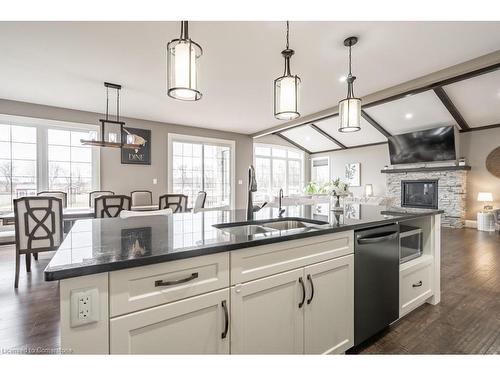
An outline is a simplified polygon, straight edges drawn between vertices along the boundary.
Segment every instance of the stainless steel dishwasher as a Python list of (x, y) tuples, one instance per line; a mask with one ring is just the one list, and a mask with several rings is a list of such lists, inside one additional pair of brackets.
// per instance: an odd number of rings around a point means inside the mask
[(355, 279), (355, 302), (354, 306), (355, 314), (354, 344), (357, 345), (379, 332), (399, 318), (399, 245), (398, 241), (399, 231), (399, 224), (393, 224), (370, 229), (355, 231), (355, 265), (354, 269)]

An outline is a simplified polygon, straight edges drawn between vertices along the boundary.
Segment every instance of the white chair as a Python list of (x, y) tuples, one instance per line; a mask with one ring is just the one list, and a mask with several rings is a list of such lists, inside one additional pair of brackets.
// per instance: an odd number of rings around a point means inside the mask
[(205, 191), (200, 191), (197, 196), (195, 200), (194, 206), (193, 208), (194, 210), (198, 210), (204, 208), (206, 200), (207, 194)]
[(0, 226), (0, 246), (5, 245), (14, 244), (15, 242), (15, 226), (13, 225), (4, 225)]
[(152, 205), (152, 191), (141, 190), (139, 191), (131, 191), (132, 206), (148, 206)]
[(16, 239), (16, 259), (15, 288), (18, 287), (20, 263), (20, 255), (26, 254), (26, 271), (31, 272), (31, 254), (36, 254), (40, 252), (51, 251), (57, 250), (63, 239), (63, 204), (61, 199), (49, 196), (45, 197), (40, 196), (38, 197), (25, 197), (14, 200), (15, 225)]
[(52, 197), (61, 199), (63, 203), (63, 207), (66, 208), (67, 206), (67, 193), (62, 191), (44, 191), (37, 193), (37, 196), (46, 197)]
[(123, 210), (121, 211), (119, 216), (124, 219), (127, 218), (134, 217), (155, 216), (165, 216), (172, 215), (173, 213), (172, 209), (168, 208), (166, 209), (159, 210), (145, 211), (135, 211)]
[(95, 218), (109, 218), (118, 217), (122, 210), (130, 210), (131, 205), (130, 204), (131, 200), (129, 196), (121, 195), (104, 195), (106, 196), (101, 196), (95, 199), (94, 214)]
[(112, 191), (93, 191), (89, 193), (89, 207), (94, 207), (94, 203), (95, 199), (101, 196), (108, 195), (112, 195), (116, 194)]

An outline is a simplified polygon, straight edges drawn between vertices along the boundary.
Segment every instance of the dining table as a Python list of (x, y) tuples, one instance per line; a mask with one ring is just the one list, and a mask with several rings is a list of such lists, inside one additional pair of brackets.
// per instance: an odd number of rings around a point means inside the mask
[[(93, 218), (94, 216), (94, 208), (63, 208), (63, 220), (66, 221), (76, 221), (74, 220)], [(3, 225), (8, 225), (14, 223), (15, 216), (13, 211), (11, 211), (0, 215), (0, 219)]]

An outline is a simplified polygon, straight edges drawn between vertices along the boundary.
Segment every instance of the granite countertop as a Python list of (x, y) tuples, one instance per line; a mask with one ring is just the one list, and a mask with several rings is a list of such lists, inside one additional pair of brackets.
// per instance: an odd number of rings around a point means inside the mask
[[(286, 207), (283, 217), (303, 218), (328, 222), (322, 225), (285, 231), (275, 231), (251, 235), (241, 234), (231, 234), (221, 229), (214, 228), (214, 224), (245, 222), (246, 218), (246, 210), (229, 210), (180, 213), (168, 216), (151, 216), (127, 218), (90, 219), (77, 221), (61, 245), (45, 270), (45, 281), (51, 281), (128, 268), (227, 251), (254, 246), (348, 230), (358, 229), (387, 224), (418, 217), (440, 214), (440, 210), (406, 209), (367, 205), (346, 205), (343, 214), (331, 211), (328, 203), (314, 205)], [(254, 220), (274, 219), (278, 217), (278, 209), (266, 207), (254, 214)]]

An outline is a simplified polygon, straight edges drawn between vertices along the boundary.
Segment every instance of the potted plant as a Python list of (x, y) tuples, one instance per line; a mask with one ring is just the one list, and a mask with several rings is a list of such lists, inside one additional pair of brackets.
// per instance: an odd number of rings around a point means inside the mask
[(335, 211), (339, 211), (343, 210), (340, 204), (340, 197), (344, 197), (349, 195), (348, 189), (348, 185), (339, 178), (337, 178), (328, 183), (321, 187), (326, 193), (335, 198), (335, 201), (333, 209)]

